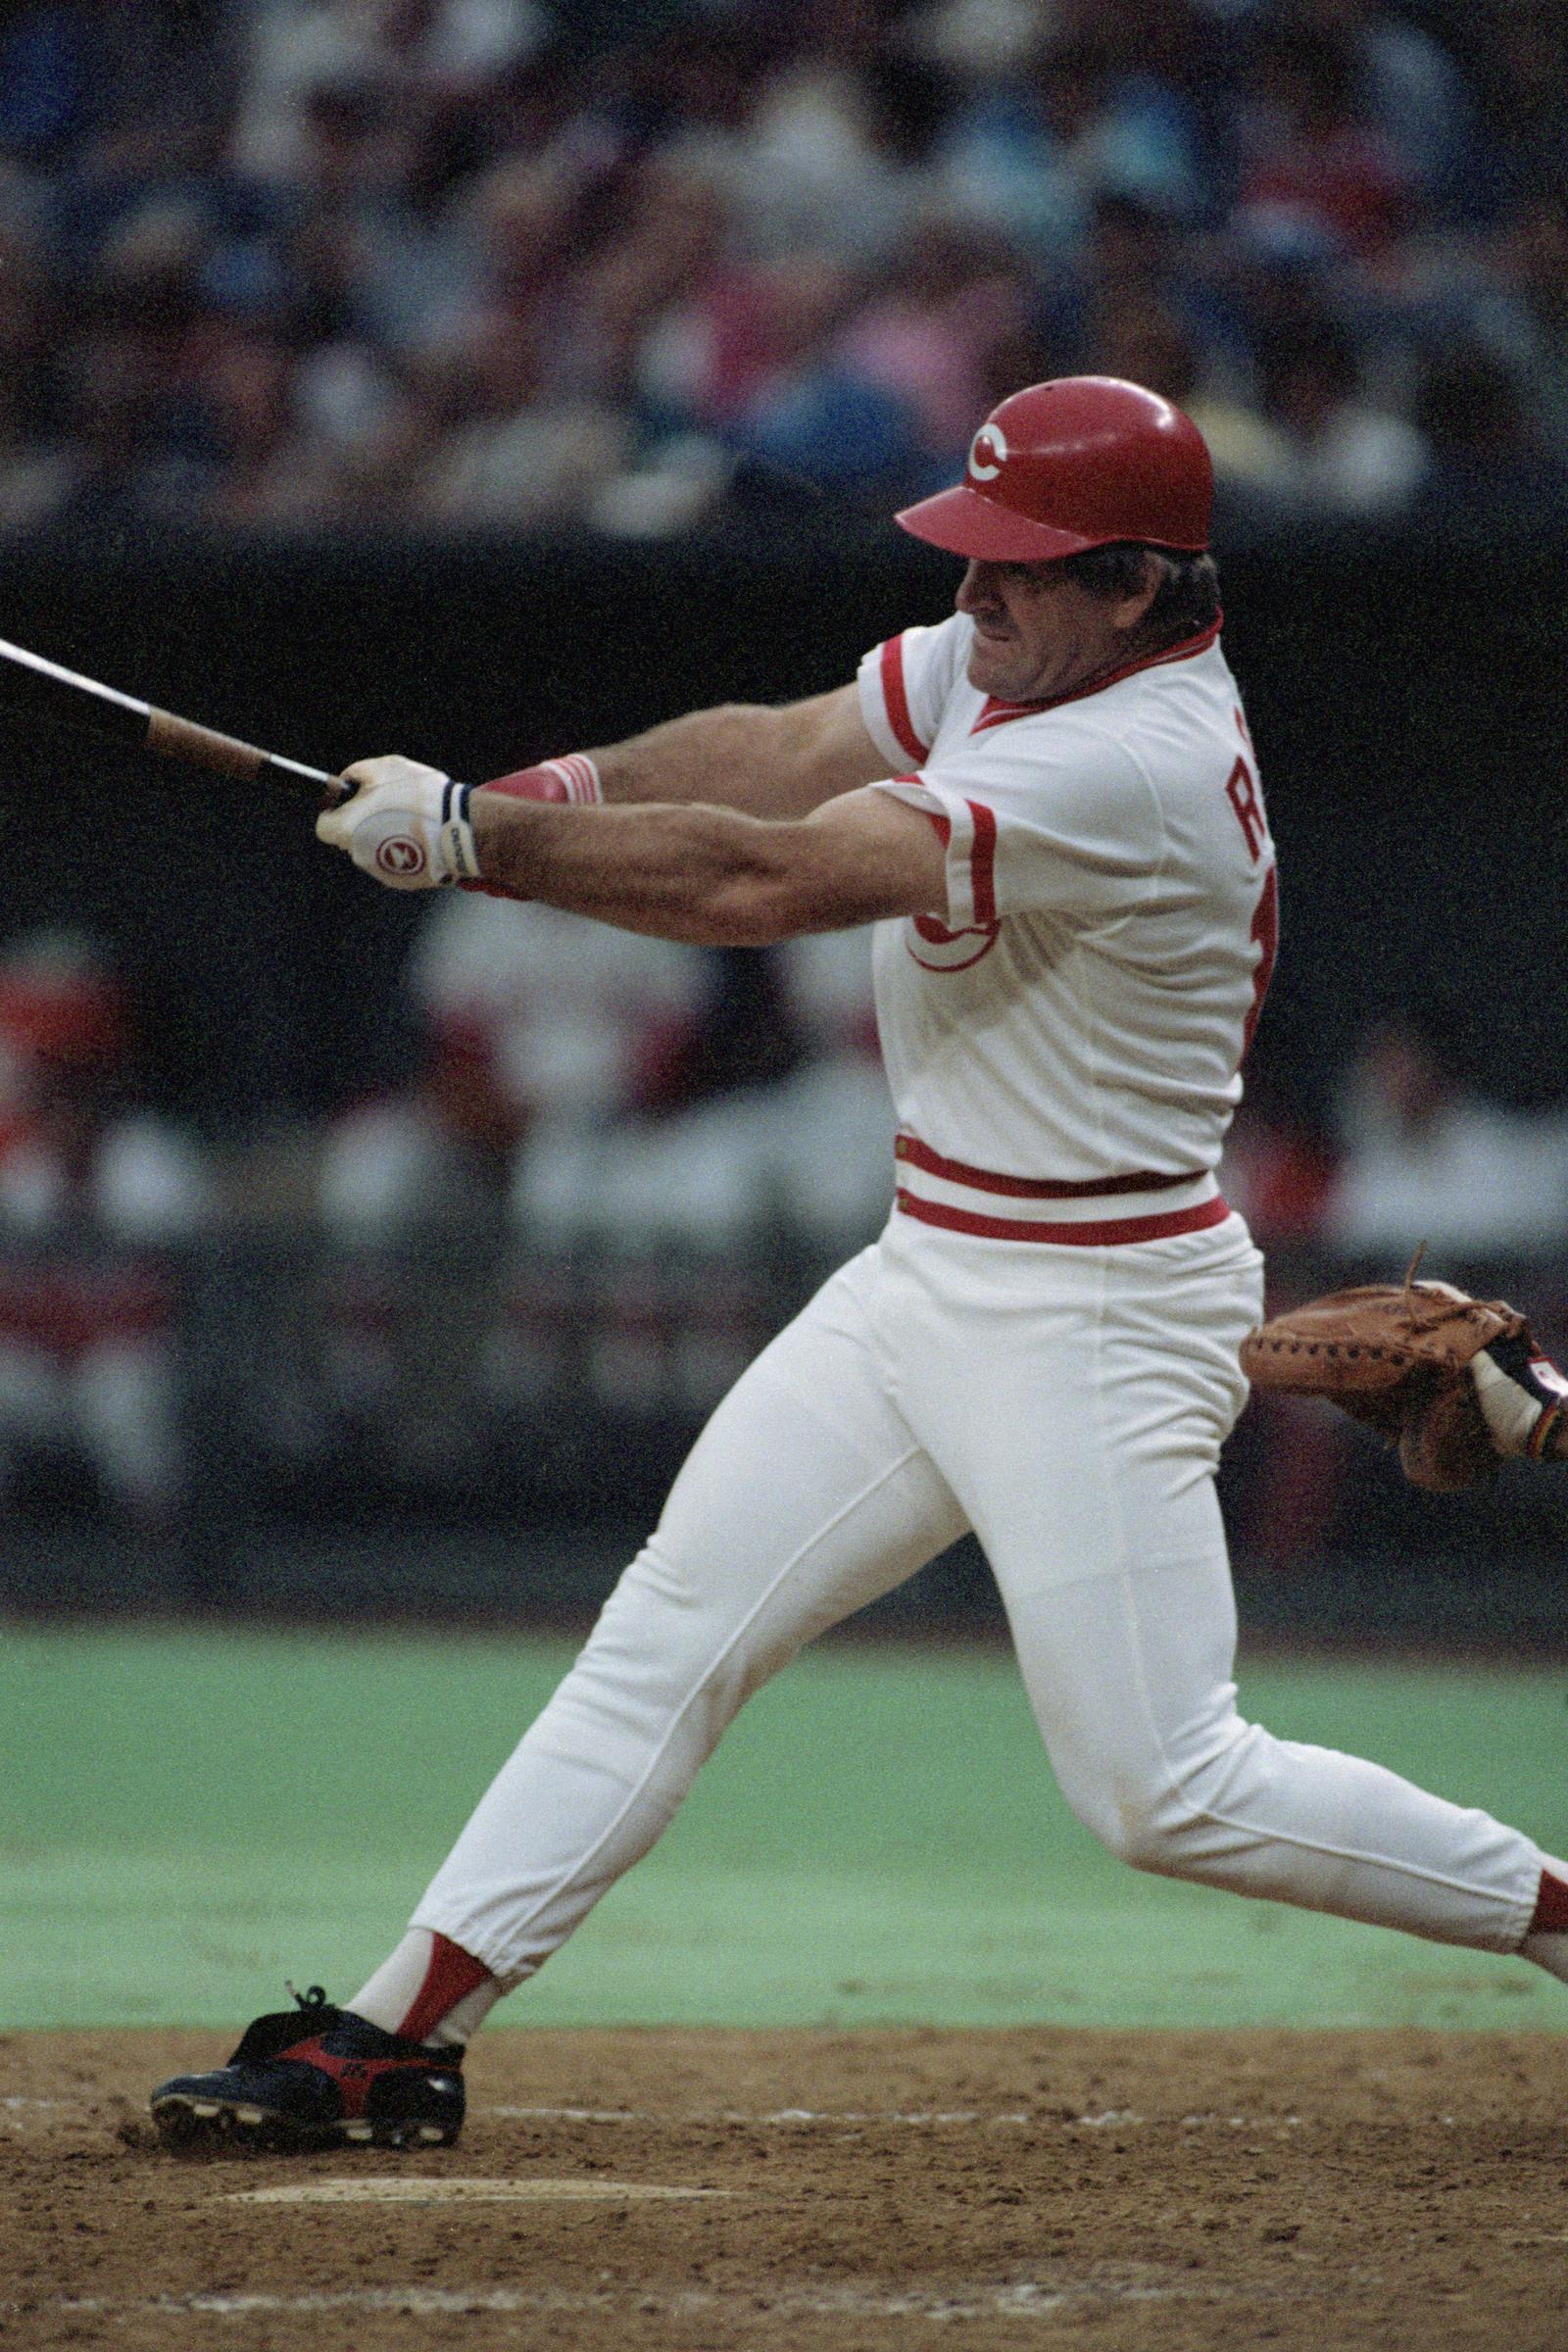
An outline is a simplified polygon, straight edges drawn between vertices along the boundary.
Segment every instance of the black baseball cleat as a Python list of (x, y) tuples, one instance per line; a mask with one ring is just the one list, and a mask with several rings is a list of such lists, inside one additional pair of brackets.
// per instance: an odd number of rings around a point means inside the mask
[(153, 2090), (150, 2111), (169, 2144), (187, 2149), (231, 2145), (275, 2151), (317, 2148), (352, 2142), (403, 2148), (452, 2144), (459, 2134), (466, 2106), (460, 2052), (448, 2055), (390, 2034), (352, 2013), (328, 2004), (320, 1987), (312, 1987), (292, 2009), (254, 2020), (225, 2067), (204, 2074), (172, 2078)]

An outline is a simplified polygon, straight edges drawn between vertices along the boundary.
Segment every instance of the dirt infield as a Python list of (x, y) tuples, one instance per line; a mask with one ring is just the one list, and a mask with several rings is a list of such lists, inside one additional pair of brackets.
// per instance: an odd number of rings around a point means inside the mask
[(159, 2033), (15, 2036), (0, 2045), (0, 2339), (9, 2344), (347, 2352), (367, 2347), (593, 2347), (595, 2352), (867, 2352), (940, 2345), (984, 2352), (1069, 2339), (1108, 2352), (1261, 2346), (1388, 2352), (1563, 2352), (1568, 2343), (1568, 2037), (1411, 2034), (1114, 2034), (1046, 2030), (1005, 2033), (764, 2034), (493, 2032), (470, 2056), (470, 2125), (457, 2149), (404, 2158), (361, 2149), (303, 2158), (176, 2158), (157, 2146), (141, 2108), (159, 2075), (228, 2054), (211, 2035)]

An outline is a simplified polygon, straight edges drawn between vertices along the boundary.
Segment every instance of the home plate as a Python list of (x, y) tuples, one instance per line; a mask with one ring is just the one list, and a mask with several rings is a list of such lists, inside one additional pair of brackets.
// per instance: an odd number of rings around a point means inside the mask
[(731, 2195), (730, 2190), (577, 2178), (532, 2178), (528, 2179), (414, 2177), (400, 2176), (334, 2177), (227, 2194), (225, 2201), (276, 2205), (357, 2203), (413, 2204), (557, 2201), (668, 2201), (711, 2198)]

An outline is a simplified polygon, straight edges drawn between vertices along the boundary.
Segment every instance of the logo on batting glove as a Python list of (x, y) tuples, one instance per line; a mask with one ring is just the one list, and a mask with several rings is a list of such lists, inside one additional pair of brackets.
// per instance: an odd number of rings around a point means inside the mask
[(422, 873), (426, 864), (426, 854), (420, 842), (409, 834), (392, 834), (378, 843), (374, 853), (374, 861), (378, 870), (390, 878), (407, 881)]

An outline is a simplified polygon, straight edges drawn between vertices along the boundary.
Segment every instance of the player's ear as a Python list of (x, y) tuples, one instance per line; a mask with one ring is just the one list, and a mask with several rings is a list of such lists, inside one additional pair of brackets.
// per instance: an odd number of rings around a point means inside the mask
[(1140, 574), (1137, 585), (1117, 600), (1113, 609), (1113, 618), (1118, 629), (1129, 633), (1139, 628), (1147, 617), (1164, 583), (1166, 573), (1165, 561), (1156, 549), (1146, 547), (1140, 551), (1141, 559)]

